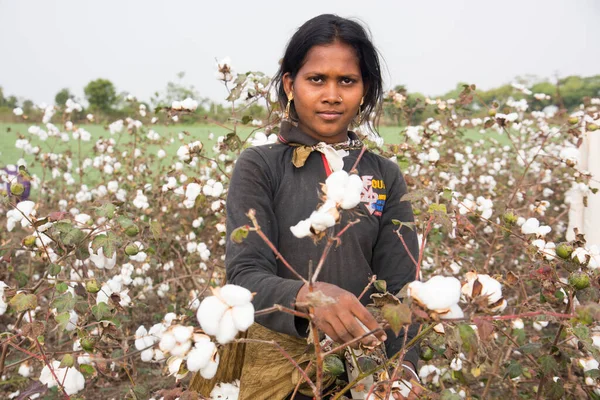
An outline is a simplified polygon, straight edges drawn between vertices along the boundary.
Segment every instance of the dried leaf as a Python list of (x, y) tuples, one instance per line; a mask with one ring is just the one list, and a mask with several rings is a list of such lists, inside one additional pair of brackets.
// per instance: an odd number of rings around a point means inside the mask
[(382, 311), (382, 315), (386, 321), (387, 321), (395, 335), (398, 336), (402, 328), (406, 325), (410, 324), (412, 320), (412, 314), (410, 308), (405, 304), (400, 303), (395, 305), (389, 304), (383, 306)]

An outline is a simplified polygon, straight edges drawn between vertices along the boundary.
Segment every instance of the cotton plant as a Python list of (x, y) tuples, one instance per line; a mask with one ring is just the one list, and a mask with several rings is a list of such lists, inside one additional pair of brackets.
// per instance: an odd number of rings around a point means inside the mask
[(61, 367), (61, 362), (53, 359), (49, 364), (43, 367), (39, 379), (40, 383), (44, 384), (49, 388), (51, 388), (59, 385), (63, 387), (66, 394), (68, 395), (72, 395), (79, 392), (85, 388), (85, 379), (82, 373), (73, 367)]
[(425, 282), (418, 281), (414, 281), (409, 284), (407, 294), (411, 299), (426, 309), (435, 313), (441, 319), (454, 319), (463, 318), (464, 314), (461, 308), (458, 304), (460, 300), (461, 286), (460, 281), (454, 277), (445, 277), (437, 274)]
[(196, 315), (202, 329), (206, 334), (215, 336), (219, 343), (224, 344), (232, 342), (240, 331), (245, 331), (251, 326), (254, 321), (254, 307), (251, 302), (253, 296), (250, 291), (237, 285), (227, 284), (220, 288), (213, 289), (211, 288), (213, 295), (205, 298), (198, 308)]
[(472, 271), (466, 273), (466, 281), (461, 289), (461, 293), (467, 301), (476, 301), (481, 297), (484, 301), (484, 305), (492, 312), (503, 312), (507, 305), (507, 301), (503, 297), (501, 283), (495, 279), (486, 274), (478, 274)]
[(309, 218), (301, 221), (290, 228), (292, 232), (297, 238), (310, 237), (317, 237), (327, 229), (334, 226), (340, 219), (340, 210), (350, 210), (355, 208), (359, 204), (363, 187), (362, 179), (356, 174), (348, 174), (345, 170), (340, 170), (332, 173), (326, 180), (322, 187), (324, 203), (315, 211), (314, 210)]

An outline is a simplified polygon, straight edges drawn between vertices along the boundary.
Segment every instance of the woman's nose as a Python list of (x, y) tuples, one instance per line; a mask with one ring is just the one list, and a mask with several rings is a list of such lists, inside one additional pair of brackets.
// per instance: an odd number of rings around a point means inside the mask
[(342, 99), (339, 93), (339, 91), (337, 85), (333, 82), (329, 83), (325, 86), (323, 95), (322, 100), (324, 102), (332, 104), (337, 104), (342, 102)]

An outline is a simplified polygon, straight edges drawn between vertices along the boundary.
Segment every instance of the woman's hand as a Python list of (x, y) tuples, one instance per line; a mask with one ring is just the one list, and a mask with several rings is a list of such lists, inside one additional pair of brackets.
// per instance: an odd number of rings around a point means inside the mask
[[(372, 331), (381, 327), (370, 313), (360, 302), (355, 295), (335, 285), (322, 282), (318, 282), (313, 285), (313, 291), (320, 291), (325, 295), (332, 298), (336, 301), (335, 304), (314, 307), (313, 312), (314, 318), (313, 320), (319, 330), (323, 332), (336, 342), (341, 344), (349, 342), (362, 336), (369, 331)], [(360, 340), (364, 345), (371, 346), (376, 346), (388, 339), (382, 329)], [(307, 310), (305, 306), (309, 292), (308, 285), (304, 285), (300, 290), (296, 298), (296, 308), (306, 312)], [(366, 332), (361, 323), (369, 330)]]

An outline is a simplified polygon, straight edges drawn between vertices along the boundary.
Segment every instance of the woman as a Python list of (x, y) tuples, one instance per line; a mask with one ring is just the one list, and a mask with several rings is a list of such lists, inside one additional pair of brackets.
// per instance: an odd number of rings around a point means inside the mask
[[(282, 123), (278, 144), (249, 148), (241, 154), (234, 170), (227, 199), (227, 232), (249, 223), (247, 210), (256, 209), (256, 218), (263, 231), (301, 276), (308, 277), (310, 263), (316, 267), (327, 240), (315, 243), (309, 238), (297, 239), (289, 228), (309, 216), (320, 204), (319, 189), (333, 168), (351, 169), (361, 153), (362, 143), (348, 127), (379, 111), (383, 93), (381, 72), (377, 52), (363, 28), (358, 23), (333, 15), (320, 15), (303, 24), (290, 40), (275, 80), (280, 103), (292, 123)], [(407, 188), (397, 164), (367, 151), (356, 166), (364, 185), (361, 201), (352, 215), (345, 211), (340, 223), (333, 228), (338, 231), (359, 216), (360, 222), (346, 231), (341, 238), (341, 244), (330, 252), (315, 289), (336, 300), (336, 304), (314, 307), (316, 327), (338, 343), (347, 342), (366, 333), (360, 323), (372, 330), (379, 326), (364, 306), (370, 302), (370, 291), (359, 300), (359, 296), (373, 275), (385, 280), (389, 291), (395, 293), (415, 277), (415, 267), (398, 237), (392, 220), (414, 221), (410, 202), (399, 202)], [(257, 311), (277, 304), (292, 308), (305, 303), (308, 288), (290, 272), (257, 235), (251, 234), (240, 244), (227, 241), (226, 268), (228, 282), (245, 287), (255, 293), (254, 305)], [(252, 348), (247, 345), (241, 381), (242, 398), (286, 398), (294, 388), (296, 380), (281, 376), (281, 370), (273, 366), (280, 354), (272, 347)], [(257, 317), (255, 327), (248, 332), (249, 337), (268, 338), (276, 337), (291, 349), (296, 344), (306, 348), (307, 321), (287, 313), (278, 312)], [(375, 336), (363, 340), (367, 345), (385, 341), (388, 357), (401, 349), (405, 339), (380, 330)], [(411, 252), (416, 256), (418, 249), (416, 233), (404, 228), (402, 234)], [(417, 349), (413, 348), (405, 356), (405, 366), (416, 379)], [(342, 158), (336, 150), (346, 150), (348, 155)], [(296, 399), (307, 398), (297, 393)], [(290, 375), (295, 374), (290, 363)], [(301, 358), (303, 354), (289, 354)]]

